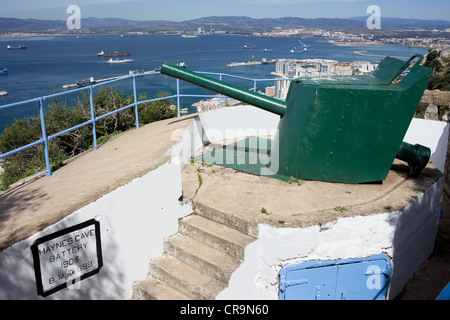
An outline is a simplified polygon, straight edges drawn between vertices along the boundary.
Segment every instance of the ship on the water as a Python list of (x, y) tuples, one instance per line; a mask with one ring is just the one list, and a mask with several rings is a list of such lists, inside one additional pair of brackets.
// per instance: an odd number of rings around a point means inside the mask
[(290, 49), (290, 53), (304, 53), (314, 51), (312, 48), (309, 48), (312, 46), (304, 44), (300, 39), (299, 42), (302, 46), (300, 47), (294, 47), (291, 51)]
[(256, 46), (252, 46), (244, 45), (243, 49), (256, 49)]
[(0, 75), (7, 75), (8, 71), (6, 68), (0, 70)]
[(4, 96), (8, 95), (8, 92), (6, 91), (0, 91), (0, 96)]
[(261, 61), (253, 60), (249, 60), (246, 62), (233, 62), (229, 64), (227, 64), (227, 67), (236, 67), (243, 66), (262, 65), (273, 64), (277, 62), (278, 60), (279, 59), (268, 60), (265, 58), (264, 57)]
[(175, 65), (182, 68), (186, 68), (189, 66), (183, 61), (180, 62)]
[(290, 53), (305, 53), (309, 52), (314, 51), (314, 50), (307, 47), (299, 48), (301, 47), (294, 47), (291, 51), (290, 49)]
[(14, 45), (7, 45), (7, 49), (10, 50), (17, 50), (26, 49), (27, 47), (23, 45), (19, 44), (16, 48)]
[(106, 62), (111, 64), (124, 63), (130, 63), (134, 61), (131, 59), (125, 59), (119, 60), (121, 59), (113, 59), (111, 58)]
[(97, 54), (98, 57), (106, 57), (125, 56), (129, 56), (130, 54), (130, 52), (126, 52), (122, 53), (115, 51), (117, 52), (109, 53), (105, 53), (103, 50), (98, 53)]
[(258, 65), (263, 64), (259, 61), (253, 60), (249, 60), (246, 62), (233, 62), (229, 64), (227, 64), (227, 67), (234, 67), (243, 66)]
[(81, 87), (91, 85), (96, 83), (96, 81), (95, 81), (93, 76), (90, 77), (90, 78), (86, 80), (82, 80), (81, 82), (77, 82), (76, 85), (77, 87)]
[(279, 60), (277, 59), (268, 60), (265, 58), (263, 58), (261, 62), (261, 64), (265, 65), (270, 64), (274, 64)]

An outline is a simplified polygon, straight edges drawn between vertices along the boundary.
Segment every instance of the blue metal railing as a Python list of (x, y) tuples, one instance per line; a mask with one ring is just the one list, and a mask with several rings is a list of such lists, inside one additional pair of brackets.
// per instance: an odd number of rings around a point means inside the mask
[[(157, 72), (151, 72), (153, 73), (134, 74), (84, 87), (53, 94), (0, 106), (0, 111), (4, 109), (16, 107), (31, 103), (38, 103), (40, 121), (42, 134), (42, 139), (33, 142), (2, 154), (0, 154), (0, 159), (10, 156), (34, 146), (42, 144), (44, 147), (44, 151), (46, 167), (46, 175), (52, 175), (48, 148), (48, 141), (87, 125), (92, 125), (92, 133), (94, 145), (94, 151), (98, 148), (97, 144), (96, 129), (95, 125), (97, 121), (114, 114), (125, 110), (132, 107), (135, 107), (135, 113), (136, 129), (139, 129), (139, 118), (138, 107), (140, 104), (175, 98), (177, 99), (177, 117), (180, 117), (180, 98), (185, 97), (211, 98), (217, 95), (181, 94), (180, 89), (180, 80), (176, 78), (176, 94), (157, 98), (139, 101), (137, 99), (136, 77), (144, 77), (148, 75), (157, 75), (161, 73)], [(49, 99), (81, 91), (89, 91), (89, 100), (91, 119), (85, 122), (51, 135), (47, 136), (44, 113), (44, 101)], [(132, 79), (132, 83), (134, 99), (133, 103), (99, 116), (95, 116), (95, 111), (93, 99), (93, 92), (96, 87), (107, 85), (127, 79)], [(200, 72), (199, 73), (219, 76), (219, 80), (222, 80), (224, 76), (253, 82), (253, 89), (256, 93), (258, 82), (272, 81), (293, 80), (289, 78), (273, 79), (254, 79), (238, 76), (222, 73)], [(219, 108), (221, 105), (221, 101), (222, 95), (219, 95)]]

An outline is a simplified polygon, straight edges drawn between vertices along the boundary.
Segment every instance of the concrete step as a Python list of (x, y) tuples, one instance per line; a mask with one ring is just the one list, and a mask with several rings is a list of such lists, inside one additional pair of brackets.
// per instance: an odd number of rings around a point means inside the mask
[(203, 272), (223, 282), (228, 283), (233, 272), (238, 268), (241, 263), (239, 259), (235, 258), (228, 254), (182, 234), (178, 233), (168, 238), (164, 242), (164, 248), (166, 253), (171, 256)]
[(192, 299), (201, 300), (214, 300), (218, 293), (219, 293), (226, 288), (227, 284), (212, 277), (176, 259), (165, 254), (162, 255), (162, 256), (152, 259), (150, 263), (150, 268), (149, 272), (151, 276), (182, 293), (183, 295), (192, 297)]
[(220, 292), (226, 288), (233, 272), (238, 268), (244, 257), (245, 247), (256, 239), (233, 228), (196, 214), (192, 214), (180, 220), (178, 233), (164, 240), (164, 254), (151, 260), (148, 277), (135, 282), (133, 286), (133, 299), (182, 300), (186, 299), (207, 300), (214, 299)]
[(219, 223), (195, 214), (193, 214), (180, 220), (179, 225), (179, 232), (192, 238), (224, 252), (239, 260), (243, 260), (246, 246), (256, 240), (255, 238)]
[(150, 275), (145, 276), (147, 277), (137, 281), (133, 285), (133, 293), (132, 300), (192, 300), (193, 298), (189, 296), (184, 294), (162, 282), (161, 282)]
[(245, 219), (244, 217), (240, 217), (231, 213), (226, 213), (220, 210), (218, 210), (210, 206), (196, 200), (195, 205), (195, 213), (206, 218), (212, 220), (253, 237), (258, 237), (258, 224), (256, 223), (254, 218)]

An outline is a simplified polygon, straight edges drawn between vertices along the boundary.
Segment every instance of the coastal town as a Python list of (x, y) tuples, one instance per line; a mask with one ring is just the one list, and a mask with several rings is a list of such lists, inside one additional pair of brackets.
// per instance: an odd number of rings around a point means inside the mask
[(309, 37), (326, 38), (328, 42), (332, 43), (339, 46), (373, 46), (394, 45), (398, 45), (414, 47), (425, 47), (429, 48), (444, 47), (450, 47), (450, 40), (448, 36), (450, 32), (450, 28), (438, 30), (439, 29), (428, 30), (424, 29), (402, 30), (402, 33), (410, 33), (415, 36), (408, 37), (390, 36), (376, 35), (369, 33), (360, 33), (358, 34), (347, 31), (333, 31), (322, 29), (308, 29), (303, 28), (299, 29), (280, 30), (266, 33), (255, 33), (254, 36), (273, 37)]
[(363, 46), (396, 45), (433, 48), (450, 46), (450, 26), (447, 21), (437, 20), (412, 20), (397, 18), (382, 18), (382, 27), (375, 29), (368, 28), (366, 24), (367, 17), (363, 17), (340, 19), (307, 19), (298, 17), (270, 18), (257, 19), (243, 16), (238, 17), (226, 16), (212, 16), (176, 22), (172, 21), (144, 21), (85, 18), (81, 19), (79, 28), (68, 28), (65, 20), (34, 20), (7, 18), (0, 17), (0, 37), (53, 36), (75, 36), (79, 39), (89, 35), (116, 34), (123, 38), (134, 37), (142, 35), (179, 35), (187, 38), (208, 35), (234, 35), (248, 37), (307, 37), (322, 38), (326, 41), (339, 46)]
[[(261, 37), (273, 37), (277, 38), (290, 37), (309, 37), (322, 38), (327, 42), (331, 43), (338, 46), (372, 46), (395, 45), (415, 47), (424, 47), (429, 48), (446, 47), (450, 47), (450, 28), (438, 30), (438, 29), (429, 30), (423, 29), (401, 30), (401, 33), (410, 33), (412, 36), (389, 36), (377, 35), (366, 33), (353, 33), (349, 31), (338, 31), (316, 28), (282, 29), (273, 28), (275, 30), (268, 32), (258, 32), (248, 33), (234, 32), (227, 30), (217, 30), (213, 29), (209, 30), (200, 27), (195, 31), (176, 30), (153, 32), (137, 31), (124, 34), (120, 34), (120, 37), (132, 37), (153, 34), (178, 35), (188, 37), (196, 37), (204, 35), (233, 35)], [(87, 35), (99, 34), (89, 29), (84, 29), (81, 31), (75, 32), (0, 32), (0, 37), (27, 37), (34, 36), (38, 37), (53, 36), (72, 36), (83, 37)]]
[[(377, 62), (362, 61), (356, 60), (352, 63), (326, 59), (278, 59), (275, 64), (275, 70), (271, 74), (281, 80), (274, 81), (274, 85), (266, 87), (264, 92), (259, 92), (271, 97), (285, 100), (289, 89), (290, 79), (304, 77), (319, 77), (334, 76), (357, 75), (369, 74), (378, 66)], [(209, 111), (222, 107), (236, 106), (242, 104), (238, 100), (223, 96), (218, 95), (213, 98), (197, 102), (192, 105), (196, 109), (198, 113)]]

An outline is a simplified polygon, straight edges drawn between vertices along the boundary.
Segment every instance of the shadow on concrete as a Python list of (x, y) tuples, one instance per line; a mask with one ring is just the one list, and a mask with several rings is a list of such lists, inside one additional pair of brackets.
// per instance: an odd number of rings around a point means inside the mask
[(27, 218), (22, 213), (27, 212), (32, 214), (36, 214), (39, 212), (41, 203), (45, 202), (48, 196), (42, 189), (32, 186), (32, 182), (37, 180), (37, 178), (32, 181), (12, 188), (0, 194), (0, 251), (18, 241), (23, 240), (19, 235), (25, 230), (31, 227), (27, 223)]

